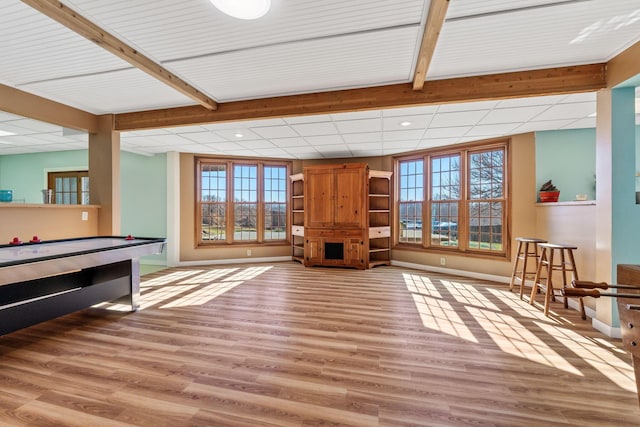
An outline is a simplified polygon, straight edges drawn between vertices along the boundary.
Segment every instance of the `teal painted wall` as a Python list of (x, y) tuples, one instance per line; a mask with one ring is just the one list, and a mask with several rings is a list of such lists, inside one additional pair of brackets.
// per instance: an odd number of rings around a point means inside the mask
[(587, 194), (589, 200), (595, 200), (595, 148), (596, 136), (595, 129), (569, 129), (571, 130), (548, 131), (536, 132), (536, 185), (537, 189), (550, 178), (560, 191), (559, 201), (574, 201), (577, 194)]
[[(129, 234), (142, 237), (165, 237), (167, 228), (166, 208), (167, 204), (166, 189), (166, 155), (143, 156), (121, 151), (121, 231), (123, 235)], [(42, 203), (42, 190), (45, 186), (47, 172), (57, 170), (88, 169), (88, 151), (84, 150), (0, 156), (0, 189), (10, 189), (14, 191), (14, 199), (28, 203)], [(141, 263), (166, 264), (166, 253), (142, 258)]]
[(631, 87), (612, 89), (612, 161), (614, 166), (612, 172), (612, 265), (615, 279), (615, 271), (617, 264), (640, 264), (640, 249), (638, 245), (640, 238), (640, 206), (635, 201), (635, 176), (638, 166), (636, 158), (637, 130), (635, 123), (635, 88)]
[(0, 189), (6, 189), (13, 190), (14, 201), (21, 201), (27, 203), (42, 203), (43, 199), (41, 190), (46, 188), (46, 179), (48, 171), (71, 170), (88, 170), (88, 152), (84, 150), (74, 150), (72, 151), (48, 152), (41, 153), (0, 156)]
[[(167, 237), (167, 215), (166, 154), (158, 154), (151, 157), (143, 156), (127, 152), (121, 152), (121, 230), (123, 235), (129, 234), (141, 237)], [(166, 264), (166, 253), (146, 257), (141, 261), (156, 264)]]

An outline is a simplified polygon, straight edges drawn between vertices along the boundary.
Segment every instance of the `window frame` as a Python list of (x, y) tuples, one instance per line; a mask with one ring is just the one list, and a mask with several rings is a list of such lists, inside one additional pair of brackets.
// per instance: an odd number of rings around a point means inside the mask
[[(224, 245), (240, 246), (245, 245), (290, 245), (290, 227), (285, 223), (285, 234), (283, 239), (265, 239), (265, 203), (264, 167), (285, 167), (285, 222), (290, 219), (290, 184), (288, 178), (291, 173), (292, 162), (286, 161), (271, 160), (267, 161), (249, 158), (227, 158), (199, 156), (195, 158), (195, 199), (195, 222), (194, 227), (196, 247), (208, 247)], [(206, 240), (202, 238), (203, 233), (202, 222), (203, 218), (202, 211), (202, 170), (204, 165), (224, 165), (226, 169), (225, 208), (225, 239), (218, 239)], [(235, 166), (257, 166), (256, 180), (257, 201), (256, 206), (256, 240), (234, 240), (235, 218), (235, 205), (241, 203), (234, 200)]]
[(72, 170), (68, 171), (47, 171), (47, 188), (53, 190), (52, 204), (67, 204), (65, 203), (57, 203), (57, 196), (60, 192), (56, 191), (56, 178), (75, 178), (76, 182), (76, 195), (77, 203), (74, 204), (68, 203), (68, 205), (90, 205), (90, 197), (87, 198), (87, 203), (83, 203), (83, 195), (86, 193), (89, 197), (89, 191), (83, 191), (82, 182), (84, 178), (89, 179), (89, 175), (88, 170)]
[[(394, 202), (395, 208), (394, 219), (393, 248), (408, 249), (437, 253), (452, 253), (467, 254), (472, 256), (510, 259), (511, 193), (511, 174), (510, 137), (484, 141), (436, 148), (393, 157), (396, 180), (394, 187), (396, 196)], [(502, 205), (502, 239), (501, 250), (495, 250), (470, 247), (468, 234), (470, 219), (470, 204), (486, 199), (472, 199), (470, 195), (471, 180), (470, 160), (471, 154), (486, 152), (503, 149), (503, 168), (502, 197), (499, 201)], [(451, 201), (458, 204), (457, 247), (450, 247), (431, 243), (432, 213), (432, 159), (460, 154), (460, 180), (463, 184), (460, 190), (460, 199)], [(418, 243), (401, 242), (400, 205), (401, 183), (400, 166), (401, 162), (423, 160), (423, 181), (424, 195), (422, 205), (422, 241)]]

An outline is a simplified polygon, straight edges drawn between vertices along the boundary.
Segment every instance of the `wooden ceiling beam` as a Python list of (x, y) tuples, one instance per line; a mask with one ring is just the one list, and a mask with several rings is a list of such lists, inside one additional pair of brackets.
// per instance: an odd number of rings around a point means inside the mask
[(70, 106), (57, 102), (2, 84), (0, 84), (0, 111), (6, 112), (42, 121), (77, 130), (85, 130), (89, 133), (98, 131), (98, 116)]
[(450, 103), (565, 94), (593, 91), (606, 87), (605, 63), (594, 64), (450, 79), (427, 81), (422, 91), (415, 91), (405, 84), (306, 94), (221, 103), (216, 111), (210, 111), (199, 106), (192, 106), (116, 114), (114, 122), (115, 130), (122, 131), (247, 120), (308, 115)]
[(416, 63), (416, 67), (413, 80), (413, 90), (421, 90), (424, 85), (429, 66), (431, 62), (445, 18), (449, 3), (449, 0), (431, 0), (422, 40)]
[(201, 92), (151, 59), (147, 57), (95, 24), (57, 0), (21, 0), (26, 4), (84, 37), (101, 47), (171, 87), (195, 101), (203, 107), (209, 110), (217, 109), (217, 103)]

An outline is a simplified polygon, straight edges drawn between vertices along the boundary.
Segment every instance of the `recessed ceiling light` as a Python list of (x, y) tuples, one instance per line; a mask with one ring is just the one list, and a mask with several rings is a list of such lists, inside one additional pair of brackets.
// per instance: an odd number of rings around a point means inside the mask
[(234, 136), (237, 138), (241, 138), (245, 136), (241, 133), (236, 133)]
[(402, 121), (404, 122), (400, 122), (400, 126), (401, 126), (405, 127), (410, 125), (413, 124), (409, 121)]
[(210, 0), (213, 5), (222, 12), (228, 15), (239, 19), (250, 20), (257, 19), (265, 15), (269, 11), (271, 4), (271, 0)]
[(0, 130), (0, 136), (7, 136), (16, 135), (16, 134), (11, 132), (5, 131)]

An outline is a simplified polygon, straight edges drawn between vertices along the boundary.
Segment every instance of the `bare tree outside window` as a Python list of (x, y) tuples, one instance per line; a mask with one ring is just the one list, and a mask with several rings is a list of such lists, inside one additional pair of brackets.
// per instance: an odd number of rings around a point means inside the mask
[[(444, 152), (432, 150), (417, 158), (398, 159), (399, 179), (398, 183), (399, 233), (398, 243), (416, 244), (426, 248), (438, 248), (488, 253), (504, 255), (506, 250), (504, 227), (508, 216), (506, 182), (508, 142), (493, 142), (489, 145), (469, 144), (456, 150), (450, 147)], [(424, 188), (428, 188), (428, 199), (424, 199)]]

